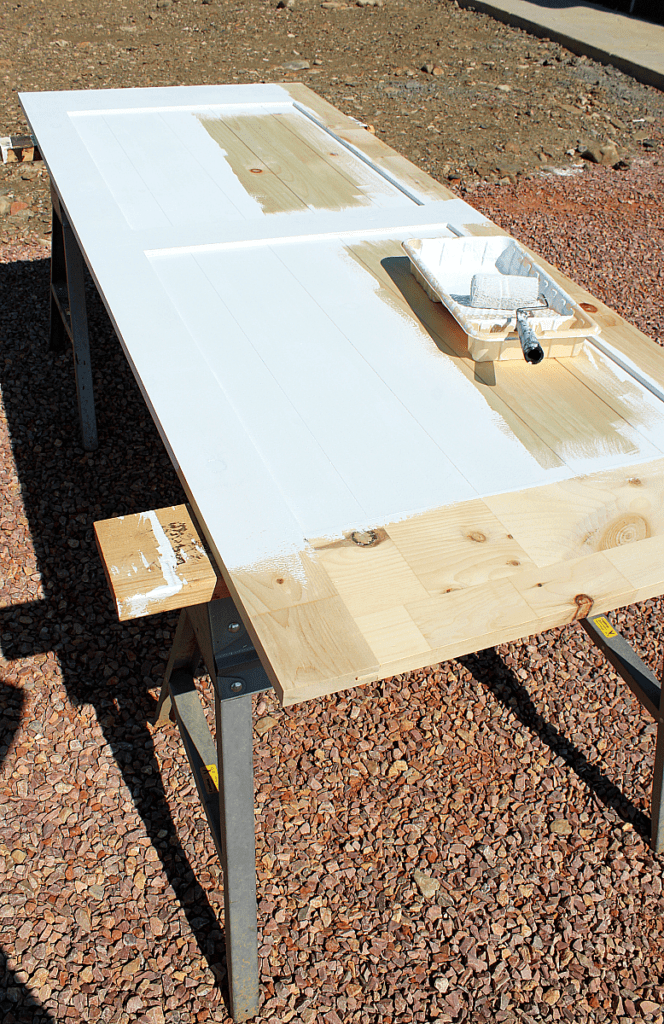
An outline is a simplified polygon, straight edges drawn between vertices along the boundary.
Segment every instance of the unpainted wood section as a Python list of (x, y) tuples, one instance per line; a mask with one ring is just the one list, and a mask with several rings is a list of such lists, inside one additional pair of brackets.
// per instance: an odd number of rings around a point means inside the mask
[(351, 186), (367, 196), (373, 205), (387, 207), (392, 206), (402, 208), (413, 202), (398, 188), (377, 171), (366, 163), (345, 146), (339, 143), (322, 128), (308, 117), (299, 111), (278, 113), (274, 115), (295, 137), (298, 141), (307, 145), (327, 163), (334, 167), (348, 181)]
[(245, 144), (231, 128), (224, 117), (199, 116), (200, 122), (211, 137), (223, 150), (230, 167), (248, 193), (258, 202), (265, 214), (271, 214), (307, 210), (307, 205), (281, 179), (278, 175)]
[(299, 136), (293, 133), (283, 121), (283, 115), (265, 113), (224, 118), (225, 123), (237, 138), (291, 191), (310, 209), (341, 210), (359, 206), (372, 206), (371, 202), (358, 188), (333, 165), (330, 158), (326, 159)]
[(642, 435), (660, 451), (664, 453), (664, 402), (645, 389), (612, 361), (591, 344), (585, 344), (578, 356), (565, 362), (565, 368)]
[(613, 548), (605, 552), (607, 558), (635, 589), (631, 602), (648, 599), (664, 592), (664, 534), (643, 539), (639, 544), (625, 545)]
[[(365, 636), (382, 655), (378, 678), (431, 665), (489, 647), (523, 638), (581, 618), (591, 613), (596, 614), (622, 607), (634, 600), (638, 590), (622, 571), (611, 563), (614, 556), (621, 558), (628, 553), (622, 549), (593, 555), (539, 572), (530, 569), (507, 580), (453, 592), (404, 609), (419, 630), (414, 634), (397, 607), (392, 614), (401, 645), (398, 649), (382, 639), (377, 616), (358, 619)], [(644, 584), (643, 597), (664, 590), (664, 573), (653, 573)], [(430, 651), (422, 650), (420, 634), (429, 642)], [(635, 573), (639, 572), (637, 555), (634, 559)], [(664, 555), (664, 543), (656, 554)]]
[[(429, 598), (420, 602), (407, 604), (406, 609), (432, 649), (436, 661), (441, 659), (437, 656), (437, 650), (455, 650), (467, 641), (474, 640), (477, 644), (477, 649), (481, 649), (511, 629), (523, 627), (524, 632), (528, 632), (527, 625), (535, 619), (532, 609), (516, 590), (512, 580), (505, 579), (484, 584), (480, 587), (468, 588)], [(485, 643), (487, 637), (493, 639)]]
[(557, 625), (584, 618), (597, 610), (604, 611), (619, 604), (627, 604), (633, 601), (634, 587), (602, 551), (582, 558), (524, 572), (512, 578), (511, 582), (533, 611), (538, 620), (550, 622), (553, 615)]
[(467, 336), (444, 306), (429, 299), (410, 271), (410, 262), (403, 252), (399, 239), (354, 243), (347, 246), (348, 252), (373, 276), (380, 286), (380, 294), (389, 305), (401, 313), (415, 318), (442, 354), (450, 358), (469, 380), (473, 381), (489, 407), (503, 419), (507, 428), (544, 469), (559, 467), (564, 464), (554, 451), (506, 401), (497, 385), (493, 365), (475, 364), (468, 354)]
[(95, 522), (94, 527), (98, 547), (111, 592), (121, 621), (210, 601), (214, 597), (228, 596), (228, 590), (218, 575), (204, 548), (186, 505), (181, 505)]
[(660, 453), (623, 418), (557, 360), (545, 360), (535, 367), (522, 362), (507, 361), (494, 364), (497, 389), (504, 400), (516, 414), (530, 425), (536, 433), (556, 454), (564, 463), (578, 472), (590, 466), (590, 460), (604, 458), (633, 457), (635, 461)]
[(380, 611), (356, 616), (356, 623), (376, 656), (380, 666), (401, 660), (405, 656), (409, 658), (421, 656), (432, 658), (431, 647), (420, 631), (407, 611), (403, 606), (394, 606)]
[(268, 655), (275, 678), (273, 682), (283, 704), (288, 705), (310, 697), (336, 691), (377, 677), (378, 661), (341, 599), (334, 597), (282, 609), (253, 617), (252, 623), (261, 646)]
[(498, 236), (510, 237), (507, 232), (491, 222), (485, 223), (470, 222), (459, 226), (467, 235), (478, 237), (483, 237), (487, 236), (491, 237)]
[(593, 553), (633, 544), (653, 536), (664, 536), (664, 459), (659, 458), (647, 463), (580, 477), (518, 492), (488, 496), (483, 501), (538, 567), (553, 565)]
[(453, 590), (476, 586), (513, 575), (533, 565), (530, 557), (483, 501), (477, 500), (429, 513), (389, 525), (387, 531), (412, 570), (430, 595), (444, 594)]
[(378, 167), (418, 194), (423, 199), (439, 200), (456, 199), (456, 195), (386, 144), (375, 135), (359, 125), (356, 120), (345, 115), (304, 85), (297, 83), (286, 83), (282, 86), (294, 100), (306, 107), (319, 118), (322, 123), (340, 138), (354, 146), (368, 157)]
[(394, 543), (382, 530), (359, 536), (375, 539), (366, 543), (357, 543), (352, 540), (353, 534), (346, 540), (317, 548), (317, 560), (331, 580), (351, 615), (355, 616), (389, 610), (396, 602), (403, 604), (411, 601), (426, 600), (428, 593)]
[(252, 616), (270, 613), (277, 610), (311, 603), (336, 596), (335, 587), (316, 557), (302, 552), (274, 565), (256, 566), (249, 572), (233, 572), (233, 583), (244, 608)]

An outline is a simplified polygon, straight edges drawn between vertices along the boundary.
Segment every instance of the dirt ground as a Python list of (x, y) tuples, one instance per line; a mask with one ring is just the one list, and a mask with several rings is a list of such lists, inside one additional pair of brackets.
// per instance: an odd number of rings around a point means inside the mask
[[(663, 863), (647, 846), (656, 727), (574, 623), (562, 629), (284, 711), (271, 693), (256, 700), (255, 772), (262, 1019), (270, 1024), (664, 1024)], [(38, 165), (0, 165), (0, 891), (0, 1024), (227, 1024), (221, 872), (177, 732), (151, 726), (176, 615), (118, 624), (94, 544), (92, 521), (185, 500), (98, 296), (88, 294), (100, 447), (92, 456), (80, 449), (70, 353), (48, 353), (48, 178)], [(29, 90), (300, 79), (453, 188), (661, 343), (664, 236), (661, 147), (664, 96), (620, 74), (442, 0), (386, 1), (382, 7), (265, 0), (153, 0), (149, 3), (30, 0), (0, 8), (0, 134), (26, 131), (16, 93)], [(613, 621), (655, 672), (661, 668), (663, 599), (616, 612)], [(586, 145), (614, 142), (620, 169), (579, 160)]]
[[(302, 80), (342, 110), (373, 126), (378, 135), (439, 179), (461, 187), (476, 180), (519, 179), (545, 167), (570, 168), (589, 145), (614, 143), (624, 163), (634, 154), (657, 148), (664, 111), (664, 96), (616, 70), (576, 56), (557, 45), (503, 25), (482, 14), (458, 8), (452, 0), (359, 0), (367, 7), (335, 0), (277, 0), (98, 0), (25, 0), (18, 4), (8, 0), (0, 15), (0, 133), (19, 133), (28, 130), (16, 96), (21, 91), (157, 86), (184, 84)], [(45, 237), (49, 227), (47, 181), (42, 170), (3, 168), (0, 177), (0, 241), (27, 234)], [(10, 214), (12, 202), (26, 202), (27, 208)]]

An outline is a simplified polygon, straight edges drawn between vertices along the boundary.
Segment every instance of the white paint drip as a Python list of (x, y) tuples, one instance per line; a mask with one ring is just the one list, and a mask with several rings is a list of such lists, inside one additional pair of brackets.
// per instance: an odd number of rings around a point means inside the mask
[(134, 617), (145, 614), (149, 604), (174, 596), (182, 589), (187, 580), (178, 578), (176, 573), (177, 557), (154, 511), (149, 511), (140, 515), (139, 524), (145, 519), (150, 522), (157, 545), (159, 564), (165, 583), (146, 593), (135, 595), (123, 602), (123, 610)]

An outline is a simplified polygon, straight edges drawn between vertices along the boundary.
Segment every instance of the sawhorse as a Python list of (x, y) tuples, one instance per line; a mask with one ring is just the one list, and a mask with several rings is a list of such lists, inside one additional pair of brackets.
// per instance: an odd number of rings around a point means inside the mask
[[(223, 870), (227, 968), (231, 1016), (241, 1022), (258, 1014), (259, 989), (258, 976), (253, 769), (252, 695), (272, 688), (229, 594), (203, 547), (186, 505), (95, 523), (98, 546), (121, 620), (180, 608), (179, 619), (165, 673), (156, 716), (157, 723), (176, 720)], [(194, 679), (201, 660), (213, 683), (217, 742), (211, 735)], [(169, 544), (173, 557), (166, 556), (170, 567), (171, 593), (165, 595), (163, 561)], [(150, 594), (159, 591), (159, 596), (150, 601)]]

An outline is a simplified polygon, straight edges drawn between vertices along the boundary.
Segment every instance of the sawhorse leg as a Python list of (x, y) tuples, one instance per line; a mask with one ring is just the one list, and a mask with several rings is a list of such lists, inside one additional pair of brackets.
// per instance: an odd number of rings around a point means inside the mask
[(651, 714), (657, 725), (657, 736), (651, 802), (651, 846), (656, 854), (662, 853), (664, 849), (664, 723), (662, 715), (661, 686), (655, 675), (642, 661), (627, 642), (613, 627), (606, 616), (598, 615), (580, 620), (580, 624), (592, 640), (626, 683), (644, 708)]
[(86, 451), (97, 450), (98, 444), (84, 284), (84, 264), (77, 241), (56, 192), (51, 189), (53, 216), (50, 295), (51, 320), (50, 325), (50, 348), (56, 350), (62, 350), (67, 334), (72, 342), (79, 416), (83, 445)]
[[(225, 929), (231, 1017), (239, 1023), (257, 1015), (259, 995), (258, 975), (252, 714), (252, 694), (271, 687), (230, 598), (182, 610), (159, 701), (157, 720), (162, 722), (171, 714), (177, 722), (222, 865), (224, 880)], [(215, 692), (216, 749), (209, 731), (193, 676), (201, 656), (211, 677)]]

